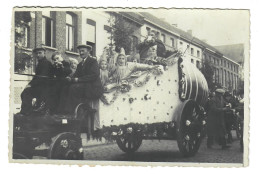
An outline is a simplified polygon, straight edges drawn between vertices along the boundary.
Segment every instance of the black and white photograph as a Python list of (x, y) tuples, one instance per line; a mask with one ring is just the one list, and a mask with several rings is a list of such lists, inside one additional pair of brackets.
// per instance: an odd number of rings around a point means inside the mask
[(249, 59), (250, 15), (249, 10), (215, 9), (170, 9), (160, 8), (156, 9), (128, 8), (57, 8), (13, 7), (11, 41), (10, 76), (9, 161), (13, 163), (19, 163), (103, 165), (154, 166), (216, 166), (243, 167), (248, 166), (249, 124)]

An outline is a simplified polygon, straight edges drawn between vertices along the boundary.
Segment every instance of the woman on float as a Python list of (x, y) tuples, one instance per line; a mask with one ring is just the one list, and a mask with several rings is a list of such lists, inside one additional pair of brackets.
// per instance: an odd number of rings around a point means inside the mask
[(111, 74), (111, 80), (113, 83), (106, 86), (106, 89), (110, 89), (117, 86), (118, 84), (122, 83), (122, 81), (127, 79), (129, 77), (135, 72), (140, 71), (144, 71), (151, 70), (158, 67), (158, 66), (144, 64), (140, 64), (135, 62), (127, 62), (126, 59), (125, 53), (123, 48), (122, 47), (119, 55), (118, 55), (116, 64), (113, 69), (112, 67)]

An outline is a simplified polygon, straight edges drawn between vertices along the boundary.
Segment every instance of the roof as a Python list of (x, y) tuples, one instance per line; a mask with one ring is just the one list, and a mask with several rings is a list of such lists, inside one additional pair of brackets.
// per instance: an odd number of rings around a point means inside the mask
[(180, 35), (180, 37), (189, 41), (193, 40), (191, 41), (194, 43), (196, 43), (204, 47), (206, 47), (216, 52), (221, 54), (219, 50), (212, 46), (208, 44), (193, 36), (187, 32), (180, 29), (171, 25), (168, 23), (156, 17), (149, 13), (145, 12), (140, 12), (140, 13), (144, 18), (145, 19), (152, 22), (157, 25), (162, 27), (166, 29), (174, 32)]
[(131, 20), (139, 24), (139, 25), (143, 25), (144, 24), (144, 20), (142, 16), (140, 15), (137, 14), (139, 13), (129, 12), (120, 12), (118, 13), (129, 19), (130, 20)]
[(228, 45), (214, 46), (219, 50), (225, 55), (234, 61), (239, 63), (243, 63), (244, 61), (244, 44), (231, 44), (233, 45)]

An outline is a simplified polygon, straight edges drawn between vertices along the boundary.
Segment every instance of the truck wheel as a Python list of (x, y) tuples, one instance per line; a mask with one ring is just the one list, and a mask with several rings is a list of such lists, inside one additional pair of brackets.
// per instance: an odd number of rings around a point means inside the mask
[(195, 155), (197, 152), (200, 146), (203, 135), (203, 128), (206, 122), (205, 121), (202, 116), (202, 114), (199, 107), (194, 101), (190, 100), (186, 102), (185, 102), (180, 116), (177, 121), (177, 141), (180, 152), (186, 157), (190, 157)]
[(66, 133), (61, 133), (56, 136), (52, 142), (48, 151), (48, 158), (51, 159), (72, 160), (82, 160), (83, 158), (83, 150), (81, 141), (80, 137), (77, 136), (72, 133), (68, 132), (64, 132)]
[(140, 147), (142, 143), (142, 137), (137, 135), (134, 135), (126, 133), (121, 136), (117, 137), (116, 141), (119, 148), (124, 152), (129, 153), (133, 153), (138, 150), (139, 146)]

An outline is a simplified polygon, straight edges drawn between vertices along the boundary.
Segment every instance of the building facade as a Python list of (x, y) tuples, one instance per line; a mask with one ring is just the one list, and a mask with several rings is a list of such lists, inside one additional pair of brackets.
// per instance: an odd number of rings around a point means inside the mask
[[(131, 36), (132, 40), (130, 54), (137, 51), (136, 46), (145, 39), (150, 32), (154, 31), (159, 39), (163, 42), (167, 51), (181, 50), (184, 54), (184, 59), (191, 62), (200, 68), (203, 59), (209, 59), (214, 67), (214, 82), (219, 84), (227, 89), (231, 91), (237, 89), (239, 75), (238, 68), (239, 64), (229, 58), (210, 45), (193, 36), (191, 30), (186, 32), (175, 27), (147, 12), (115, 12), (90, 10), (74, 11), (45, 11), (15, 12), (15, 41), (14, 82), (14, 88), (12, 92), (14, 96), (15, 109), (19, 110), (21, 102), (20, 95), (24, 88), (32, 78), (37, 63), (32, 57), (32, 50), (36, 47), (43, 46), (46, 50), (46, 56), (49, 61), (53, 51), (60, 51), (65, 59), (74, 58), (80, 61), (79, 55), (77, 52), (76, 46), (80, 44), (87, 44), (93, 47), (91, 55), (99, 59), (103, 52), (103, 49), (113, 42), (110, 31), (115, 17), (119, 15), (123, 17), (128, 25), (132, 25), (134, 30)], [(19, 68), (19, 58), (28, 58), (30, 66), (23, 68)]]

